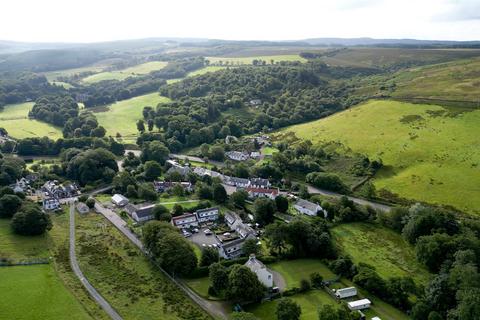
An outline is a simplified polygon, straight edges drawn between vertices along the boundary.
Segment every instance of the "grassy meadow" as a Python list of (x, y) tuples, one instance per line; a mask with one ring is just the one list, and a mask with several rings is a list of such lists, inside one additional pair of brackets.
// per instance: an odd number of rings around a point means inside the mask
[(469, 213), (480, 214), (480, 172), (478, 168), (480, 164), (480, 147), (478, 137), (480, 133), (480, 110), (469, 110), (449, 109), (440, 106), (415, 104), (380, 100), (373, 100), (327, 118), (286, 128), (279, 133), (294, 133), (299, 139), (308, 139), (315, 143), (335, 141), (356, 152), (368, 155), (372, 159), (381, 158), (385, 167), (379, 171), (373, 180), (377, 189), (386, 189), (402, 197), (437, 204), (450, 205)]
[(168, 79), (167, 82), (169, 84), (178, 82), (186, 78), (192, 77), (205, 74), (211, 72), (215, 72), (221, 70), (222, 70), (226, 67), (218, 66), (206, 66), (204, 67), (188, 73), (185, 78)]
[(160, 96), (156, 93), (152, 93), (141, 96), (138, 96), (130, 99), (119, 101), (113, 104), (95, 109), (93, 109), (100, 125), (104, 127), (107, 131), (107, 135), (116, 136), (117, 133), (120, 133), (124, 142), (130, 140), (135, 140), (138, 134), (136, 123), (139, 119), (143, 119), (142, 111), (145, 106), (150, 106), (154, 108), (160, 103), (169, 102), (168, 98)]
[(82, 81), (89, 84), (94, 83), (105, 80), (123, 80), (129, 77), (147, 74), (153, 71), (159, 70), (163, 68), (167, 65), (167, 62), (159, 61), (151, 61), (124, 69), (120, 70), (100, 72), (86, 77), (82, 79)]
[(0, 110), (0, 126), (6, 129), (10, 136), (20, 139), (30, 137), (40, 137), (47, 136), (52, 139), (57, 139), (63, 136), (60, 128), (58, 128), (50, 124), (36, 120), (28, 118), (28, 114), (34, 104), (33, 102), (26, 102), (28, 103), (14, 104), (5, 106), (1, 112)]
[(379, 275), (384, 278), (407, 276), (412, 278), (419, 284), (425, 285), (428, 282), (430, 275), (423, 265), (417, 262), (413, 246), (406, 242), (400, 235), (389, 229), (376, 225), (361, 223), (340, 224), (331, 230), (337, 246), (342, 251), (350, 256), (356, 264), (361, 262), (369, 264), (375, 267)]
[(265, 55), (245, 57), (206, 57), (206, 60), (209, 60), (211, 65), (251, 65), (253, 62), (253, 60), (263, 60), (267, 62), (267, 64), (271, 64), (271, 60), (275, 62), (285, 61), (290, 62), (294, 61), (305, 62), (308, 60), (304, 58), (297, 54), (288, 54), (286, 55)]

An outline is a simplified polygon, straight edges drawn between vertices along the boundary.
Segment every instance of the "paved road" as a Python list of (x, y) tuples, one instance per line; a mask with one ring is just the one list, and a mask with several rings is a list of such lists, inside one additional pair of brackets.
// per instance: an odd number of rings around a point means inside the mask
[[(347, 196), (349, 199), (358, 204), (366, 206), (367, 204), (375, 209), (383, 211), (389, 211), (391, 210), (391, 206), (390, 206), (367, 200), (349, 196)], [(322, 189), (317, 188), (309, 185), (307, 185), (308, 189), (308, 192), (312, 194), (320, 194), (326, 196), (338, 198), (339, 198), (345, 195), (334, 192)]]
[[(207, 300), (201, 297), (192, 290), (183, 282), (172, 277), (164, 270), (157, 265), (157, 266), (162, 272), (168, 278), (173, 282), (190, 297), (190, 298), (215, 319), (228, 319), (228, 313), (221, 303)], [(131, 232), (126, 223), (126, 222), (113, 211), (103, 206), (98, 202), (96, 202), (95, 207), (96, 211), (102, 214), (107, 219), (121, 232), (135, 245), (146, 255), (149, 256), (142, 243), (133, 232)]]
[(70, 262), (72, 269), (76, 275), (90, 295), (102, 308), (113, 320), (122, 320), (122, 318), (102, 296), (98, 292), (89, 282), (85, 277), (82, 272), (79, 266), (78, 262), (76, 258), (75, 245), (75, 211), (74, 207), (73, 202), (71, 202), (70, 209), (70, 249), (69, 247)]

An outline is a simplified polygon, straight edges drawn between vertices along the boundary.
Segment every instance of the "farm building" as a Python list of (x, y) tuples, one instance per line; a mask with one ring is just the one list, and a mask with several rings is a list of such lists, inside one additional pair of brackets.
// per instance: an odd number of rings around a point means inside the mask
[(369, 308), (371, 304), (371, 301), (368, 299), (360, 299), (362, 300), (351, 301), (353, 302), (348, 302), (347, 305), (350, 310), (361, 310)]
[(264, 286), (268, 288), (272, 288), (273, 286), (273, 278), (272, 274), (261, 261), (257, 260), (254, 254), (251, 254), (248, 261), (244, 265), (250, 269), (250, 270), (256, 274), (258, 279)]
[(120, 194), (114, 194), (111, 198), (111, 202), (115, 205), (119, 207), (123, 207), (126, 206), (129, 202), (129, 200), (124, 196)]
[(339, 289), (335, 291), (335, 296), (340, 299), (356, 296), (357, 294), (357, 289), (354, 287), (349, 287), (345, 288)]
[(327, 212), (319, 205), (303, 199), (299, 199), (294, 205), (294, 208), (301, 213), (310, 216), (316, 216), (319, 212), (323, 212), (324, 217), (326, 218), (327, 216)]
[(90, 210), (90, 209), (86, 204), (82, 202), (78, 202), (76, 206), (77, 210), (79, 213), (84, 214), (88, 213)]

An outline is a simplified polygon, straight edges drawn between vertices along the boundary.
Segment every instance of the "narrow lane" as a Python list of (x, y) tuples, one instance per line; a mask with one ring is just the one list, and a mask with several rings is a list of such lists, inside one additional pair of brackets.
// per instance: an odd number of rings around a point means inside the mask
[(82, 284), (90, 295), (102, 308), (113, 320), (122, 320), (122, 318), (113, 308), (99, 293), (89, 282), (85, 277), (82, 272), (79, 265), (76, 257), (75, 246), (75, 211), (74, 202), (70, 202), (70, 249), (69, 247), (70, 262), (72, 269)]

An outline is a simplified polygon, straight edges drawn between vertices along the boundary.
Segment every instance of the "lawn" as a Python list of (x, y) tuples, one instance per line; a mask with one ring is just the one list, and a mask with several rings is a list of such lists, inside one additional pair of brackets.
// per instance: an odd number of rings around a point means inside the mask
[(121, 315), (125, 319), (207, 319), (202, 310), (192, 302), (185, 295), (145, 258), (143, 254), (135, 247), (112, 225), (100, 215), (90, 214), (84, 216), (77, 215), (77, 254), (81, 268), (87, 278)]
[(107, 135), (116, 136), (117, 133), (120, 133), (124, 141), (129, 140), (134, 141), (138, 135), (138, 131), (136, 127), (136, 122), (141, 119), (143, 119), (142, 111), (145, 106), (150, 106), (154, 108), (160, 103), (164, 103), (169, 101), (169, 99), (161, 96), (156, 93), (152, 93), (120, 101), (105, 107), (97, 108), (95, 114), (100, 125), (104, 127), (107, 131)]
[(52, 139), (57, 139), (63, 137), (61, 129), (47, 123), (32, 119), (28, 119), (28, 114), (34, 104), (33, 102), (27, 102), (29, 103), (15, 104), (5, 106), (1, 112), (0, 110), (0, 126), (6, 129), (10, 136), (20, 139), (31, 137), (40, 137), (47, 136)]
[(225, 67), (219, 66), (206, 66), (204, 67), (188, 73), (185, 78), (169, 79), (167, 81), (168, 84), (178, 82), (186, 78), (192, 77), (205, 74), (210, 72), (214, 72), (225, 69)]
[(210, 64), (215, 65), (251, 65), (253, 62), (253, 60), (263, 60), (267, 62), (267, 64), (271, 64), (272, 59), (274, 63), (282, 61), (292, 62), (294, 61), (305, 62), (308, 60), (296, 54), (289, 54), (287, 55), (272, 55), (262, 56), (240, 57), (206, 57), (206, 59), (210, 61)]
[(402, 197), (437, 204), (450, 205), (466, 212), (480, 214), (480, 169), (480, 151), (478, 139), (480, 132), (480, 110), (461, 110), (432, 105), (415, 104), (380, 100), (373, 100), (327, 118), (283, 129), (280, 133), (293, 132), (299, 139), (310, 139), (314, 144), (336, 141), (356, 152), (368, 155), (372, 159), (381, 158), (385, 167), (375, 175), (374, 183), (377, 189), (386, 189)]
[(425, 285), (431, 276), (426, 269), (421, 264), (416, 261), (414, 249), (411, 245), (404, 240), (400, 235), (389, 229), (376, 225), (364, 223), (340, 224), (331, 230), (336, 244), (340, 249), (351, 257), (355, 263), (363, 262), (371, 265), (375, 267), (380, 276), (384, 278), (403, 276), (412, 277), (417, 283)]
[(310, 259), (298, 259), (296, 260), (287, 260), (275, 263), (268, 265), (268, 269), (269, 268), (280, 273), (286, 282), (287, 288), (300, 287), (300, 281), (303, 279), (309, 280), (311, 273), (315, 272), (319, 272), (323, 276), (325, 280), (336, 278), (336, 275), (327, 268), (323, 263), (318, 260)]
[(261, 150), (262, 155), (267, 156), (271, 156), (275, 153), (279, 151), (277, 148), (271, 147), (263, 147)]
[(163, 68), (167, 65), (167, 62), (157, 61), (152, 61), (120, 70), (102, 72), (88, 76), (82, 79), (82, 81), (89, 84), (94, 83), (101, 81), (108, 80), (123, 80), (129, 77), (134, 77), (140, 75), (147, 74), (153, 71), (159, 70)]
[(187, 279), (184, 280), (187, 285), (198, 294), (203, 297), (208, 299), (209, 297), (208, 290), (210, 285), (210, 281), (209, 277), (201, 277), (203, 278)]
[(0, 257), (12, 259), (16, 261), (24, 259), (39, 258), (45, 258), (49, 257), (49, 243), (48, 235), (35, 236), (31, 237), (18, 235), (13, 232), (10, 226), (10, 219), (0, 219)]
[(75, 298), (64, 286), (56, 275), (52, 265), (37, 265), (29, 266), (0, 267), (0, 298), (2, 302), (2, 306), (0, 309), (0, 319), (91, 319), (80, 303)]

